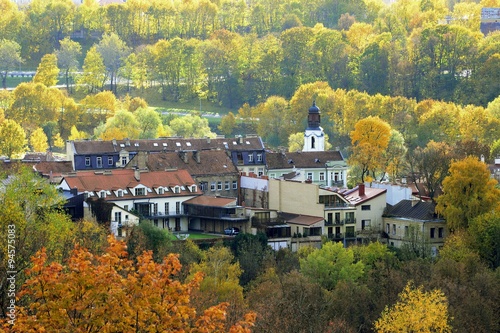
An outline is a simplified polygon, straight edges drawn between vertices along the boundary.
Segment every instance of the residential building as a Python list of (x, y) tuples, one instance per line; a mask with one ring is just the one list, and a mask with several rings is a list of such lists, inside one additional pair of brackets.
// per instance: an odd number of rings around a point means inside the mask
[(192, 151), (220, 150), (226, 152), (240, 172), (263, 174), (266, 166), (265, 147), (260, 137), (247, 135), (246, 137), (227, 138), (163, 138), (143, 140), (113, 140), (109, 141), (89, 140), (67, 141), (66, 150), (67, 159), (72, 162), (74, 170), (86, 170), (123, 168), (140, 152), (146, 152), (150, 153)]
[(393, 206), (388, 206), (386, 211), (383, 215), (384, 230), (387, 235), (387, 240), (389, 245), (399, 248), (404, 244), (417, 241), (421, 243), (416, 245), (423, 245), (428, 246), (430, 251), (435, 255), (444, 244), (448, 231), (445, 220), (435, 212), (435, 203), (431, 201), (411, 200), (403, 200)]
[(224, 229), (231, 227), (236, 227), (242, 232), (251, 232), (250, 227), (249, 218), (246, 216), (244, 207), (237, 205), (237, 198), (228, 198), (204, 196), (198, 196), (185, 201), (183, 203), (186, 213), (189, 217), (189, 230), (194, 230), (212, 233), (224, 233)]
[(292, 181), (273, 179), (269, 179), (269, 208), (276, 211), (321, 218), (323, 222), (319, 224), (303, 225), (291, 232), (303, 235), (315, 235), (317, 231), (312, 228), (321, 228), (321, 234), (335, 241), (342, 241), (346, 244), (350, 242), (360, 241), (366, 238), (379, 238), (382, 225), (382, 217), (386, 204), (386, 189), (368, 188), (363, 183), (352, 189), (341, 189), (334, 187), (327, 187), (307, 182)]
[(269, 178), (279, 178), (294, 173), (294, 179), (301, 181), (308, 180), (317, 185), (332, 186), (347, 188), (347, 173), (348, 167), (340, 151), (321, 151), (299, 152), (282, 152), (266, 152), (267, 166), (267, 174)]
[(202, 194), (187, 170), (163, 171), (155, 171), (122, 169), (124, 170), (83, 171), (75, 172), (63, 178), (58, 187), (64, 191), (73, 191), (79, 194), (83, 192), (86, 198), (85, 205), (85, 216), (92, 216), (101, 222), (111, 222), (112, 230), (114, 222), (118, 226), (131, 226), (138, 223), (138, 217), (151, 220), (156, 227), (177, 232), (188, 230), (188, 218), (183, 206), (183, 202)]
[(238, 198), (239, 186), (239, 172), (226, 151), (220, 150), (195, 150), (191, 151), (165, 152), (150, 154), (146, 152), (140, 152), (127, 164), (126, 168), (134, 168), (147, 169), (151, 171), (176, 170), (187, 170), (204, 195)]

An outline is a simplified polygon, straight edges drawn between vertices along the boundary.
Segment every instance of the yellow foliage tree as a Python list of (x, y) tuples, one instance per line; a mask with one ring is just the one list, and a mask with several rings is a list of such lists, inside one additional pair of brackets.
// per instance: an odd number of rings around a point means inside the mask
[(70, 136), (67, 138), (70, 140), (79, 140), (84, 139), (88, 137), (86, 133), (82, 131), (78, 131), (78, 130), (74, 124), (71, 128), (70, 132)]
[(65, 146), (65, 142), (64, 141), (60, 135), (60, 133), (56, 133), (53, 137), (53, 143), (55, 147), (59, 148), (63, 148)]
[(391, 134), (391, 128), (389, 124), (377, 117), (370, 116), (357, 122), (354, 130), (350, 135), (353, 147), (353, 151), (351, 156), (349, 159), (350, 165), (359, 166), (361, 173), (361, 182), (364, 182), (365, 176), (369, 175), (369, 171), (374, 171), (379, 168), (382, 160), (383, 154), (388, 146)]
[(375, 323), (375, 331), (379, 333), (405, 332), (420, 333), (428, 333), (432, 332), (441, 333), (453, 332), (448, 322), (449, 321), (447, 300), (445, 296), (440, 290), (436, 289), (426, 293), (421, 286), (415, 289), (410, 281), (399, 295), (399, 301), (391, 307), (386, 307), (381, 316)]
[(57, 56), (54, 54), (45, 54), (42, 58), (35, 75), (33, 78), (33, 83), (40, 83), (48, 87), (56, 85), (58, 80), (59, 69), (57, 66)]
[(38, 127), (31, 135), (29, 140), (32, 148), (34, 152), (46, 152), (49, 147), (47, 140), (47, 137), (45, 133), (42, 128)]
[(13, 120), (7, 119), (0, 124), (0, 153), (10, 158), (14, 155), (24, 152), (26, 144), (26, 136), (25, 132), (21, 126)]

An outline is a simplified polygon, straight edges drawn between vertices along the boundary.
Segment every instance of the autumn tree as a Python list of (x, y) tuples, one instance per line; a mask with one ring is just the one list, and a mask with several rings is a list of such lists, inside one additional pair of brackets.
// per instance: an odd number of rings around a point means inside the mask
[(48, 87), (56, 85), (58, 80), (59, 69), (57, 66), (57, 58), (56, 54), (47, 54), (42, 57), (41, 61), (33, 78), (33, 83), (39, 83), (43, 84)]
[(223, 134), (227, 137), (229, 137), (232, 133), (236, 125), (236, 119), (233, 113), (229, 112), (228, 114), (222, 117), (221, 122), (218, 127), (218, 128), (221, 132)]
[(495, 269), (500, 266), (500, 211), (495, 211), (493, 212), (489, 212), (476, 217), (470, 222), (469, 233), (472, 238), (472, 247), (478, 250), (479, 254), (491, 268)]
[(436, 210), (445, 217), (449, 229), (453, 231), (468, 228), (473, 218), (483, 214), (500, 208), (500, 190), (495, 186), (499, 183), (494, 179), (490, 178), (490, 172), (486, 164), (473, 157), (467, 157), (467, 158), (451, 163), (449, 175), (443, 180), (443, 194), (437, 198), (437, 203)]
[(26, 143), (26, 134), (22, 127), (16, 122), (14, 120), (6, 119), (0, 125), (0, 153), (10, 159), (14, 155), (19, 154), (25, 151)]
[(101, 55), (97, 50), (95, 46), (92, 46), (86, 54), (83, 65), (83, 72), (77, 79), (77, 83), (80, 90), (85, 90), (90, 93), (94, 93), (102, 89), (106, 79), (106, 68), (103, 61), (103, 57)]
[[(115, 115), (107, 120), (104, 126), (104, 133), (96, 133), (98, 137), (104, 140), (118, 139), (122, 139), (126, 138), (135, 139), (139, 138), (140, 129), (140, 125), (138, 121), (135, 117), (133, 113), (125, 110), (121, 110), (117, 112), (116, 111)], [(95, 130), (98, 132), (98, 129)]]
[(43, 331), (77, 331), (98, 332), (136, 331), (161, 332), (165, 331), (218, 332), (249, 333), (255, 319), (254, 313), (246, 313), (243, 319), (225, 330), (227, 303), (219, 303), (198, 313), (191, 304), (192, 292), (197, 289), (202, 280), (202, 274), (196, 274), (190, 282), (184, 284), (174, 278), (181, 268), (176, 255), (170, 254), (160, 263), (154, 263), (151, 252), (144, 252), (135, 263), (127, 258), (125, 243), (114, 240), (111, 235), (108, 239), (109, 246), (103, 255), (96, 255), (79, 246), (75, 247), (66, 265), (48, 261), (46, 251), (42, 249), (33, 257), (32, 267), (28, 272), (28, 279), (18, 296), (32, 299), (29, 306), (19, 308), (15, 324), (9, 328), (14, 332)]
[(48, 143), (47, 136), (43, 130), (42, 128), (37, 128), (30, 136), (29, 142), (34, 152), (46, 152), (49, 147)]
[(88, 134), (82, 131), (79, 131), (75, 125), (73, 125), (70, 130), (70, 134), (68, 138), (68, 140), (80, 140), (85, 139), (89, 137)]
[(0, 76), (2, 80), (2, 86), (5, 90), (7, 88), (6, 81), (8, 73), (15, 70), (18, 70), (23, 60), (22, 59), (20, 53), (21, 46), (17, 42), (10, 40), (2, 39), (0, 42)]
[(380, 163), (383, 154), (387, 148), (389, 143), (391, 132), (391, 128), (389, 124), (377, 117), (370, 116), (361, 120), (356, 123), (354, 131), (351, 132), (352, 150), (352, 154), (349, 159), (350, 164), (359, 166), (361, 171), (361, 182), (365, 182), (365, 176), (368, 176), (370, 172), (373, 172), (380, 167)]
[(380, 333), (387, 332), (419, 332), (423, 333), (430, 332), (442, 332), (440, 333), (453, 332), (449, 323), (448, 306), (446, 297), (440, 290), (436, 289), (428, 292), (424, 291), (422, 286), (416, 288), (412, 286), (412, 283), (408, 283), (403, 291), (400, 293), (398, 302), (390, 307), (386, 307), (381, 316), (374, 324), (375, 331)]

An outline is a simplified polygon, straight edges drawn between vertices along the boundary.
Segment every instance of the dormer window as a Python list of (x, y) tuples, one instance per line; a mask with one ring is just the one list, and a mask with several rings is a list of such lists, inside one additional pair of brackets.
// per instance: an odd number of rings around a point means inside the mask
[(145, 194), (145, 189), (143, 188), (136, 188), (135, 191), (135, 195), (138, 196), (144, 196)]
[(106, 196), (106, 191), (102, 190), (98, 193), (99, 198), (105, 198)]
[(117, 193), (117, 197), (123, 197), (123, 191), (122, 190), (118, 190)]
[(177, 194), (179, 194), (181, 189), (180, 186), (176, 185), (178, 186), (173, 187), (173, 192)]
[(161, 187), (159, 187), (158, 190), (158, 194), (162, 195), (163, 193), (164, 195), (164, 189)]
[(197, 190), (197, 186), (196, 185), (192, 185), (190, 188), (191, 192), (196, 192)]

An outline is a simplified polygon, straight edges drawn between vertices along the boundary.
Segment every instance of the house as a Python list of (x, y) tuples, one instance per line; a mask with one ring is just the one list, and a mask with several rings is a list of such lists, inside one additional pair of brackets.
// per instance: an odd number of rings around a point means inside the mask
[(196, 150), (192, 151), (166, 152), (151, 154), (144, 152), (139, 152), (128, 164), (125, 168), (135, 168), (135, 165), (141, 169), (148, 168), (146, 169), (153, 171), (172, 170), (179, 169), (187, 170), (204, 195), (215, 196), (223, 196), (227, 197), (238, 198), (238, 192), (239, 172), (226, 151), (220, 150)]
[(140, 218), (151, 220), (156, 227), (178, 232), (188, 230), (188, 217), (184, 210), (182, 203), (202, 194), (187, 170), (157, 171), (121, 169), (120, 170), (86, 171), (75, 172), (64, 177), (58, 187), (63, 191), (73, 191), (79, 194), (83, 193), (86, 199), (85, 204), (85, 216), (92, 216), (102, 223), (114, 223), (118, 226), (128, 227), (138, 223)]
[(212, 233), (224, 233), (224, 229), (231, 227), (236, 227), (242, 232), (251, 232), (250, 227), (249, 218), (246, 216), (244, 207), (237, 205), (237, 198), (229, 198), (205, 196), (199, 196), (190, 199), (183, 202), (186, 214), (189, 216), (189, 229), (194, 230)]
[(89, 140), (67, 141), (66, 150), (67, 159), (72, 162), (73, 170), (86, 170), (123, 168), (140, 152), (146, 152), (150, 153), (192, 151), (220, 150), (226, 152), (239, 172), (264, 174), (266, 162), (264, 145), (260, 137), (248, 135), (246, 137), (228, 138), (166, 138), (135, 140), (128, 139), (107, 141)]
[(279, 178), (294, 173), (294, 178), (301, 181), (308, 180), (315, 184), (328, 186), (347, 187), (347, 173), (348, 167), (340, 151), (331, 151), (289, 152), (267, 152), (266, 156), (267, 162), (267, 174), (269, 178)]
[(352, 189), (340, 189), (336, 187), (327, 187), (309, 182), (290, 181), (281, 179), (269, 179), (269, 209), (289, 213), (319, 218), (323, 221), (319, 224), (315, 223), (308, 226), (302, 225), (291, 232), (303, 235), (316, 235), (318, 229), (310, 230), (314, 228), (321, 228), (321, 234), (335, 241), (343, 241), (345, 245), (350, 242), (362, 241), (367, 238), (379, 238), (382, 225), (382, 217), (386, 204), (386, 189), (368, 188), (363, 183)]
[(445, 220), (435, 213), (435, 203), (431, 201), (411, 200), (403, 200), (393, 206), (388, 206), (386, 211), (383, 215), (384, 230), (387, 235), (388, 244), (395, 247), (400, 248), (403, 244), (411, 242), (418, 239), (428, 245), (433, 254), (437, 254), (437, 252), (444, 244), (445, 239), (448, 233), (446, 226)]

